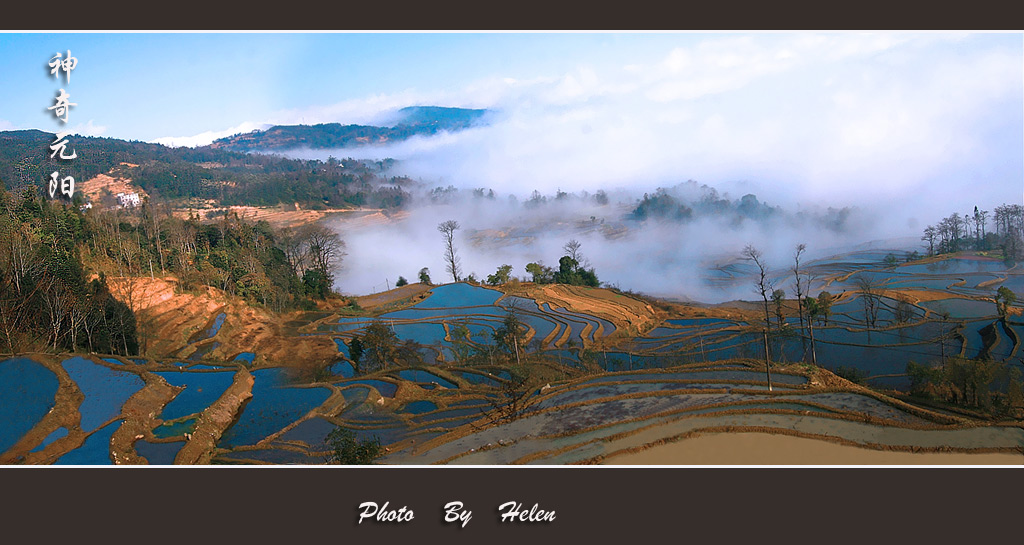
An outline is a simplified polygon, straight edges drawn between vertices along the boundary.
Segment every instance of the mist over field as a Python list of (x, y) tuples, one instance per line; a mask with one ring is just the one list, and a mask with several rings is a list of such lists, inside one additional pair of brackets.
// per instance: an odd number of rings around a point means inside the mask
[[(359, 112), (364, 122), (387, 123), (399, 105), (430, 104), (489, 109), (487, 117), (468, 129), (378, 145), (335, 149), (294, 149), (284, 154), (302, 158), (395, 159), (388, 174), (415, 179), (415, 201), (401, 219), (365, 227), (335, 223), (348, 245), (348, 257), (337, 287), (353, 294), (383, 288), (400, 274), (413, 281), (420, 267), (429, 267), (435, 281), (451, 280), (443, 268), (437, 223), (453, 218), (463, 226), (456, 234), (464, 272), (484, 279), (503, 263), (513, 265), (515, 276), (525, 276), (524, 264), (537, 260), (556, 268), (566, 240), (577, 239), (601, 281), (625, 289), (705, 301), (751, 297), (750, 290), (709, 290), (702, 278), (707, 268), (735, 258), (748, 243), (762, 250), (773, 268), (789, 268), (796, 243), (807, 243), (807, 260), (878, 240), (901, 239), (888, 247), (913, 251), (924, 227), (946, 216), (1021, 201), (1024, 184), (1024, 84), (1020, 35), (804, 35), (707, 36), (624, 63), (587, 61), (561, 72), (532, 78), (491, 78), (441, 92), (408, 92), (302, 111), (303, 115), (334, 121), (344, 112)], [(685, 182), (712, 187), (736, 208), (747, 194), (775, 212), (767, 216), (697, 209), (703, 195)], [(645, 194), (654, 195), (662, 187), (695, 213), (685, 218), (666, 216), (629, 219)], [(431, 198), (430, 189), (452, 187), (459, 192), (446, 203)], [(471, 198), (476, 187), (495, 192), (494, 200)], [(535, 190), (549, 201), (542, 206), (526, 206)], [(607, 192), (609, 203), (599, 206), (592, 197), (599, 189)]]
[[(464, 277), (472, 273), (481, 281), (503, 264), (513, 265), (513, 276), (529, 280), (525, 265), (534, 261), (557, 269), (566, 242), (573, 238), (582, 244), (580, 251), (602, 283), (654, 295), (712, 303), (738, 299), (751, 299), (751, 287), (744, 283), (729, 289), (712, 286), (705, 281), (710, 269), (736, 261), (747, 244), (754, 244), (767, 257), (770, 266), (784, 270), (792, 266), (792, 252), (798, 243), (808, 244), (804, 262), (837, 253), (874, 240), (890, 238), (887, 248), (905, 248), (908, 241), (891, 239), (914, 232), (881, 222), (870, 211), (858, 209), (790, 211), (763, 205), (752, 210), (734, 209), (704, 215), (694, 208), (689, 219), (653, 216), (638, 220), (634, 214), (639, 198), (623, 192), (608, 194), (608, 204), (598, 204), (593, 194), (566, 195), (560, 201), (549, 196), (545, 202), (532, 202), (497, 194), (492, 198), (475, 196), (469, 191), (459, 191), (434, 202), (429, 195), (420, 195), (416, 204), (387, 221), (369, 222), (339, 218), (326, 222), (345, 239), (347, 255), (335, 285), (346, 293), (367, 293), (392, 288), (399, 275), (415, 283), (419, 269), (427, 266), (434, 283), (451, 282), (442, 255), (442, 236), (437, 230), (438, 223), (451, 219), (461, 224), (454, 237)], [(678, 188), (667, 191), (668, 195), (685, 193)]]

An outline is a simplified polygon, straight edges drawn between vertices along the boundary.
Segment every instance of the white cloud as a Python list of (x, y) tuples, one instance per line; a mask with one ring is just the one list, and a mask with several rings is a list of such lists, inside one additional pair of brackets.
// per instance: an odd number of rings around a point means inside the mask
[(84, 136), (101, 136), (106, 133), (108, 127), (101, 125), (94, 124), (94, 120), (90, 119), (84, 124), (80, 123), (69, 127), (65, 129), (60, 129), (61, 132), (68, 132), (72, 134)]
[(267, 128), (268, 124), (247, 122), (234, 127), (220, 131), (207, 131), (193, 136), (173, 137), (163, 137), (155, 139), (153, 142), (171, 147), (194, 147), (207, 145), (220, 138)]
[[(522, 79), (497, 76), (477, 81), (456, 90), (426, 92), (414, 89), (310, 108), (278, 112), (263, 123), (384, 123), (397, 108), (419, 104), (490, 108), (499, 112), (488, 127), (396, 143), (385, 147), (301, 152), (306, 156), (396, 157), (407, 172), (421, 178), (470, 187), (487, 186), (524, 195), (536, 188), (544, 191), (628, 187), (651, 189), (691, 178), (714, 185), (745, 180), (761, 186), (759, 196), (776, 201), (824, 200), (829, 204), (890, 202), (938, 184), (960, 192), (966, 175), (984, 164), (998, 176), (973, 194), (997, 200), (1019, 194), (1019, 171), (1011, 189), (1006, 186), (1021, 158), (1022, 57), (1019, 37), (881, 34), (813, 34), (710, 37), (623, 64), (588, 62), (559, 75)], [(174, 141), (196, 145), (262, 125), (252, 124)]]

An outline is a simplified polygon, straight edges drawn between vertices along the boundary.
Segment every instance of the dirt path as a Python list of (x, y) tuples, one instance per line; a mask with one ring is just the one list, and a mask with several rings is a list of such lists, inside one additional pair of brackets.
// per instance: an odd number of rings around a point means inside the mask
[(930, 452), (916, 453), (867, 449), (800, 437), (759, 433), (717, 433), (698, 436), (653, 447), (637, 452), (608, 457), (601, 463), (613, 465), (979, 465), (1024, 464), (1024, 454)]
[(196, 424), (195, 431), (173, 460), (175, 465), (190, 465), (209, 464), (218, 441), (230, 425), (237, 419), (247, 400), (251, 398), (254, 379), (252, 374), (243, 369), (237, 372), (231, 385), (219, 399), (202, 412)]
[(135, 441), (148, 436), (152, 438), (152, 430), (162, 422), (158, 417), (164, 406), (172, 400), (177, 393), (183, 389), (171, 386), (161, 376), (150, 373), (145, 373), (146, 386), (129, 398), (122, 407), (121, 414), (125, 421), (114, 433), (111, 439), (111, 456), (116, 465), (130, 464), (135, 465), (149, 463), (145, 458), (137, 454), (133, 446)]

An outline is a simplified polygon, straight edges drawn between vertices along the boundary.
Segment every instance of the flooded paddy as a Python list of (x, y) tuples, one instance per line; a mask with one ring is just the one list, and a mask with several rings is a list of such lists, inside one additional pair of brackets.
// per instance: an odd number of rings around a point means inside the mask
[(64, 427), (59, 427), (48, 435), (40, 444), (33, 448), (30, 452), (38, 452), (43, 450), (50, 444), (57, 440), (67, 436), (68, 434), (68, 429)]
[(164, 443), (152, 443), (148, 442), (143, 439), (139, 439), (134, 443), (134, 447), (137, 453), (147, 459), (149, 465), (173, 465), (175, 457), (185, 443), (181, 441)]
[[(618, 315), (576, 293), (579, 306), (563, 290), (524, 288), (512, 296), (493, 289), (461, 283), (434, 287), (415, 305), (379, 315), (398, 338), (423, 344), (424, 360), (356, 375), (347, 342), (363, 333), (373, 319), (318, 312), (290, 324), (297, 335), (321, 336), (329, 354), (316, 365), (327, 365), (330, 387), (291, 384), (282, 368), (260, 368), (276, 364), (267, 351), (234, 345), (216, 335), (231, 316), (219, 311), (190, 340), (188, 361), (148, 362), (104, 355), (101, 362), (75, 356), (60, 363), (84, 395), (81, 412), (85, 443), (72, 451), (53, 453), (64, 463), (110, 463), (110, 440), (120, 421), (123, 403), (145, 386), (142, 376), (149, 371), (182, 390), (156, 407), (161, 424), (133, 444), (136, 452), (153, 464), (171, 464), (183, 445), (184, 435), (195, 433), (196, 414), (227, 400), (236, 377), (254, 376), (250, 399), (225, 408), (231, 412), (212, 456), (215, 463), (323, 463), (324, 438), (339, 425), (353, 429), (359, 438), (377, 437), (394, 448), (383, 463), (584, 463), (685, 433), (752, 427), (840, 439), (866, 445), (894, 445), (900, 448), (1012, 448), (1015, 432), (985, 424), (956, 430), (948, 417), (880, 395), (872, 396), (800, 362), (809, 359), (809, 333), (801, 328), (794, 308), (786, 307), (783, 333), (776, 333), (774, 314), (770, 344), (773, 389), (769, 392), (764, 369), (764, 346), (757, 302), (736, 312), (692, 305), (666, 305), (642, 323), (635, 313)], [(953, 355), (990, 359), (1022, 368), (1020, 347), (1024, 324), (1012, 315), (1008, 323), (997, 319), (993, 287), (1024, 285), (1024, 271), (997, 262), (954, 258), (931, 263), (885, 265), (886, 250), (831, 257), (808, 265), (838, 299), (827, 319), (817, 319), (814, 332), (817, 361), (825, 369), (853, 368), (864, 375), (858, 379), (875, 388), (907, 390), (907, 363), (932, 363)], [(55, 404), (57, 377), (41, 363), (0, 363), (0, 451), (32, 432), (35, 454), (78, 430), (71, 424), (33, 429)], [(517, 420), (495, 426), (492, 422), (513, 375), (485, 351), (512, 305), (530, 337), (526, 349), (543, 379), (530, 383)], [(715, 282), (749, 283), (753, 268), (734, 262), (709, 273)], [(879, 286), (877, 318), (870, 329), (857, 279), (867, 279)], [(194, 363), (224, 345), (230, 347), (221, 366)], [(453, 331), (461, 324), (469, 330), (468, 342), (452, 344)], [(456, 360), (456, 344), (466, 345), (478, 355)], [(790, 291), (791, 276), (779, 271), (772, 276)], [(24, 415), (7, 409), (9, 398)], [(903, 294), (912, 303), (897, 305)]]
[(0, 454), (11, 447), (54, 407), (56, 394), (60, 383), (55, 374), (44, 366), (28, 358), (14, 358), (0, 361)]
[(83, 431), (89, 432), (119, 414), (125, 401), (145, 385), (144, 381), (134, 373), (116, 371), (82, 357), (77, 356), (63, 361), (62, 365), (85, 396), (79, 411), (81, 415), (81, 427)]
[(331, 393), (327, 388), (302, 388), (289, 386), (285, 375), (280, 368), (256, 370), (253, 374), (255, 382), (252, 391), (252, 397), (244, 409), (241, 416), (227, 431), (221, 438), (219, 445), (228, 448), (244, 445), (252, 445), (292, 423), (323, 403)]
[(397, 374), (401, 379), (418, 383), (435, 383), (445, 388), (457, 388), (458, 386), (450, 381), (443, 378), (435, 374), (420, 370), (414, 369), (400, 370)]
[(173, 400), (164, 407), (161, 418), (167, 420), (173, 420), (202, 411), (220, 397), (232, 383), (234, 376), (234, 372), (155, 372), (173, 386), (186, 387)]
[(61, 456), (54, 464), (59, 465), (113, 465), (110, 455), (110, 445), (112, 435), (123, 422), (115, 421), (91, 433), (81, 446)]

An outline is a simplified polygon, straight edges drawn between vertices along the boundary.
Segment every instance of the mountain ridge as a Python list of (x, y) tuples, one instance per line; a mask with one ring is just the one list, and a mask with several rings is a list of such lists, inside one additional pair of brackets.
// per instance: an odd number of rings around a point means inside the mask
[(255, 151), (277, 151), (296, 148), (326, 149), (331, 148), (353, 147), (401, 141), (414, 136), (435, 134), (439, 132), (463, 130), (479, 123), (490, 110), (429, 106), (413, 106), (400, 109), (390, 126), (331, 123), (324, 123), (312, 125), (276, 125), (264, 130), (256, 130), (218, 139), (207, 146), (213, 149), (244, 152)]

